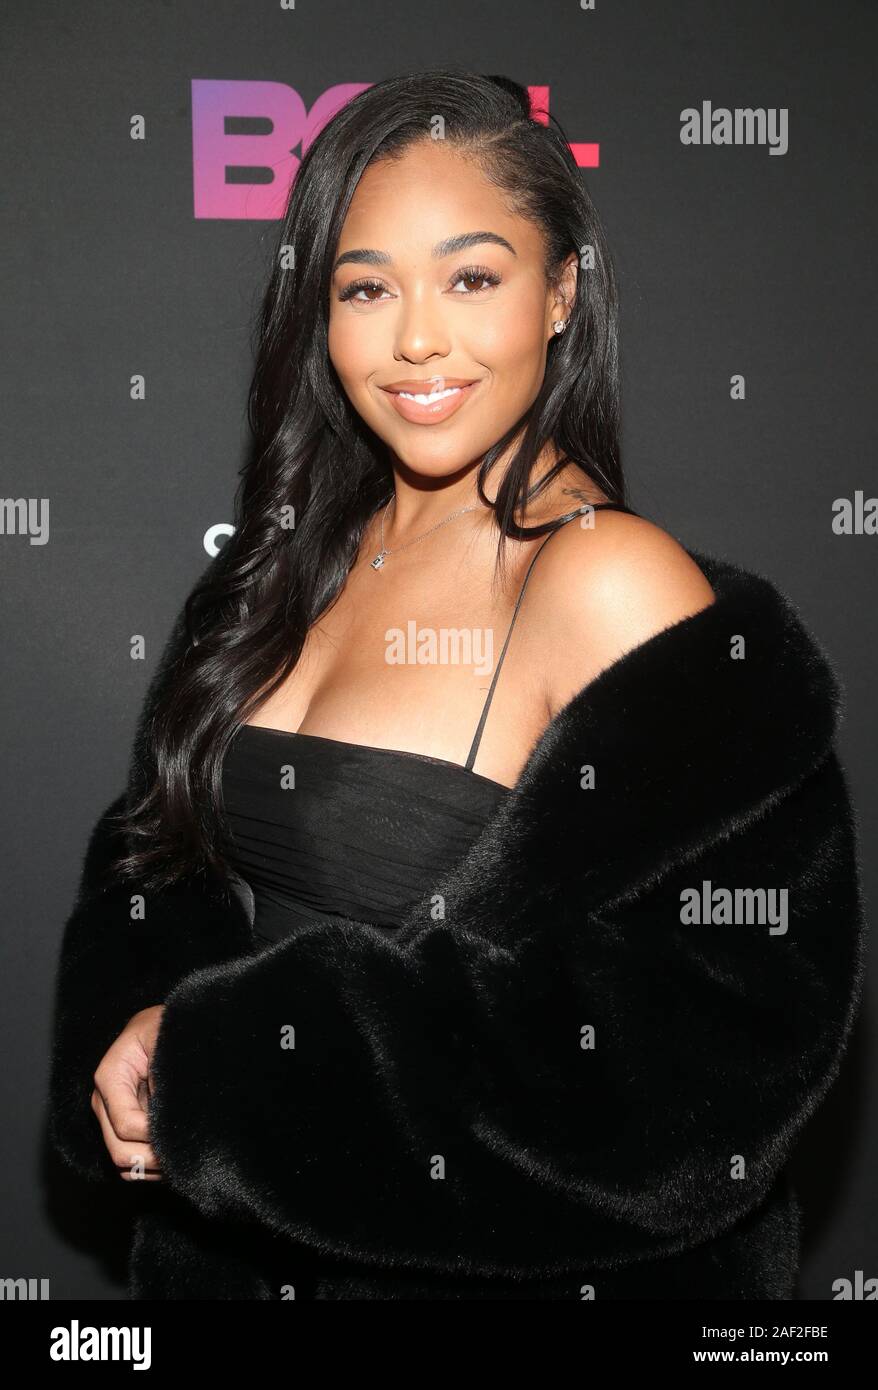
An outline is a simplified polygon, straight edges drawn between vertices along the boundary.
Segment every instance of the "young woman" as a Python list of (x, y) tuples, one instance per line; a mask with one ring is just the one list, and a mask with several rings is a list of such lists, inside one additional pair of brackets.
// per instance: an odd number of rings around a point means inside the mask
[[(187, 629), (140, 745), (115, 874), (145, 896), (150, 952), (161, 939), (162, 969), (130, 961), (101, 1055), (92, 1032), (93, 1114), (122, 1179), (169, 1180), (208, 1224), (268, 1209), (267, 1232), (296, 1238), (263, 1281), (241, 1293), (227, 1270), (210, 1296), (278, 1297), (281, 1284), (318, 1297), (583, 1296), (597, 1269), (636, 1264), (639, 1297), (702, 1296), (704, 1265), (667, 1259), (740, 1222), (765, 1199), (785, 1154), (753, 1152), (756, 1187), (731, 1188), (711, 1222), (636, 1211), (653, 1181), (639, 1156), (658, 1136), (639, 1107), (654, 1065), (641, 1041), (624, 1064), (630, 1103), (610, 1084), (619, 1113), (590, 1109), (588, 1122), (607, 1127), (600, 1142), (573, 1123), (584, 1073), (561, 1084), (553, 1013), (565, 1014), (581, 1059), (599, 1011), (576, 992), (593, 975), (638, 998), (649, 975), (666, 999), (649, 1003), (651, 1050), (663, 1052), (688, 997), (705, 1030), (752, 1025), (748, 1012), (717, 1021), (715, 957), (701, 996), (690, 958), (685, 989), (652, 939), (617, 946), (611, 969), (597, 917), (586, 957), (584, 933), (565, 946), (571, 923), (594, 907), (577, 875), (613, 871), (616, 899), (636, 883), (662, 816), (680, 832), (667, 846), (684, 860), (696, 837), (722, 817), (696, 786), (698, 720), (707, 749), (738, 737), (703, 712), (729, 703), (746, 736), (757, 740), (766, 694), (745, 706), (739, 670), (705, 655), (708, 639), (725, 649), (743, 619), (727, 569), (697, 560), (665, 531), (628, 508), (619, 456), (619, 375), (614, 270), (599, 220), (560, 130), (532, 116), (524, 90), (505, 80), (445, 70), (377, 83), (343, 108), (308, 149), (292, 189), (263, 310), (250, 408), (257, 449), (243, 476), (235, 534), (187, 606)], [(266, 1079), (279, 1051), (273, 1032), (260, 1055), (225, 1061), (245, 1081), (227, 1130), (186, 1130), (196, 1057), (208, 1055), (204, 1018), (181, 1051), (167, 996), (188, 971), (244, 953), (234, 934), (192, 947), (196, 901), (177, 900), (177, 933), (161, 938), (161, 911), (199, 873), (242, 894), (248, 908), (245, 980), (265, 983), (236, 1017), (242, 1029), (266, 1007), (274, 1028), (293, 1027), (302, 1071)], [(836, 994), (820, 1020), (832, 1036), (788, 1042), (823, 1059), (811, 1081), (823, 1088), (840, 1053), (852, 989), (850, 940), (842, 951)], [(603, 1145), (628, 1196), (597, 1201), (599, 1237), (571, 1222), (559, 1192), (576, 1204)], [(588, 693), (621, 674), (620, 699), (564, 752), (562, 736)], [(255, 1166), (254, 1192), (223, 1210), (219, 1152), (242, 1162), (235, 1135)], [(305, 1279), (292, 1247), (358, 1271), (355, 1294)], [(674, 1181), (681, 1191), (702, 1180), (703, 1136), (681, 1129)], [(741, 1146), (754, 1100), (732, 1087), (721, 1163)], [(787, 783), (774, 764), (741, 790), (736, 824)], [(466, 1149), (499, 1091), (504, 1124), (467, 1168)], [(312, 1191), (313, 1174), (340, 1161), (357, 1198)], [(408, 1184), (379, 1115), (385, 1105), (420, 1182)], [(759, 642), (746, 680), (784, 685)], [(267, 1175), (265, 1153), (290, 1139), (288, 1180)], [(765, 595), (752, 607), (753, 637), (772, 632)], [(460, 1205), (439, 1217), (433, 1193), (446, 1178)], [(765, 929), (738, 928), (764, 970)], [(610, 1020), (596, 1042), (599, 1070), (614, 1047)], [(549, 1144), (560, 1178), (540, 1176), (539, 1147)], [(494, 1209), (494, 1244), (473, 1213), (478, 1202)], [(529, 900), (525, 931), (495, 934)], [(308, 1146), (285, 1130), (290, 1112), (308, 1126)], [(357, 1118), (363, 1149), (349, 1138), (356, 1098), (370, 1096)], [(67, 971), (72, 1012), (86, 1004), (75, 992), (70, 936)], [(310, 1008), (326, 1033), (295, 1029)], [(495, 944), (477, 966), (469, 953), (491, 937)], [(760, 1274), (750, 1296), (778, 1296)], [(220, 1025), (220, 979), (207, 1028)], [(540, 1008), (503, 1015), (520, 996)], [(217, 1076), (215, 1096), (229, 1096), (229, 1071)], [(803, 660), (818, 670), (817, 654), (799, 637)], [(820, 668), (819, 690), (833, 700), (832, 678)], [(691, 1062), (693, 1094), (711, 1103)], [(498, 880), (489, 855), (503, 832)], [(664, 1104), (681, 1083), (665, 1070)], [(534, 778), (547, 760), (554, 792)], [(809, 772), (827, 752), (807, 746)], [(315, 945), (317, 979), (301, 955)], [(251, 1150), (245, 1118), (262, 1132)], [(500, 992), (493, 975), (510, 952)], [(516, 1212), (517, 1243), (502, 1226)], [(265, 1117), (268, 1095), (285, 1118)]]

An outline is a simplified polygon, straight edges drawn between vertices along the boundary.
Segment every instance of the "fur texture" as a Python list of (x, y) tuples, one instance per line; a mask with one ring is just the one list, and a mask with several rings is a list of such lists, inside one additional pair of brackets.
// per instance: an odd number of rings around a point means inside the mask
[[(412, 909), (397, 937), (343, 919), (304, 928), (262, 953), (252, 940), (252, 895), (241, 880), (230, 898), (209, 878), (148, 898), (145, 922), (130, 921), (131, 888), (83, 889), (62, 941), (51, 1086), (50, 1137), (68, 1163), (91, 1180), (118, 1183), (89, 1104), (95, 1066), (135, 1010), (166, 1002), (153, 1062), (152, 1137), (166, 1180), (137, 1186), (141, 1205), (129, 1268), (131, 1298), (271, 1299), (290, 1295), (318, 1299), (559, 1298), (678, 1299), (794, 1298), (801, 1215), (785, 1169), (799, 1134), (836, 1077), (862, 993), (864, 929), (855, 821), (834, 744), (843, 690), (824, 653), (770, 580), (720, 559), (689, 551), (715, 588), (717, 603), (654, 636), (599, 675), (556, 716), (534, 748), (518, 784), (462, 862)], [(688, 890), (788, 890), (787, 931), (762, 920), (683, 922), (681, 895)], [(732, 659), (734, 638), (744, 638), (746, 658)], [(595, 787), (582, 787), (583, 767), (595, 768)]]

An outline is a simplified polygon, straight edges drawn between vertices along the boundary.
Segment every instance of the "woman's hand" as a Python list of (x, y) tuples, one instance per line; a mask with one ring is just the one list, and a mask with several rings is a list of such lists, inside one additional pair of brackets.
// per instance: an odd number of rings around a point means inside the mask
[(94, 1075), (95, 1088), (92, 1094), (91, 1105), (101, 1125), (104, 1141), (123, 1180), (161, 1180), (161, 1175), (156, 1157), (149, 1143), (147, 1104), (152, 1091), (150, 1065), (164, 1006), (150, 1006), (135, 1014), (103, 1057)]

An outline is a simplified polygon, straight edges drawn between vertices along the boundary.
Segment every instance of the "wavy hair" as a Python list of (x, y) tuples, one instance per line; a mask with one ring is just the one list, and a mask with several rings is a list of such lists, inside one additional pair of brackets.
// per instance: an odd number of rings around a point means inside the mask
[[(444, 67), (380, 81), (355, 96), (328, 121), (301, 159), (278, 234), (277, 250), (256, 325), (248, 419), (254, 442), (236, 490), (233, 534), (186, 601), (180, 650), (171, 659), (136, 753), (112, 873), (155, 889), (210, 868), (228, 883), (222, 791), (222, 762), (235, 731), (296, 667), (310, 626), (336, 601), (370, 520), (394, 493), (388, 450), (352, 408), (328, 356), (329, 293), (333, 262), (346, 214), (362, 174), (374, 161), (397, 158), (413, 144), (430, 138), (437, 112), (444, 117), (444, 141), (474, 161), (518, 214), (532, 221), (542, 233), (546, 286), (555, 286), (565, 259), (593, 247), (594, 267), (578, 276), (566, 332), (550, 341), (542, 389), (524, 415), (479, 461), (478, 496), (495, 511), (499, 560), (505, 538), (539, 537), (576, 513), (527, 529), (517, 525), (513, 514), (544, 489), (571, 460), (613, 501), (626, 503), (618, 440), (620, 408), (616, 284), (610, 253), (598, 216), (556, 119), (532, 109), (526, 89), (509, 79)], [(514, 445), (494, 502), (485, 497), (484, 483), (494, 463)], [(534, 464), (549, 441), (561, 449), (560, 461), (532, 484)]]

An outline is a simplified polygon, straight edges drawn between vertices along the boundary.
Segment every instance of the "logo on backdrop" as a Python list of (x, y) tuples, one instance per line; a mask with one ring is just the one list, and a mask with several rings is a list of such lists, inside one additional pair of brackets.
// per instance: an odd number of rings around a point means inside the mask
[[(192, 81), (192, 117), (194, 217), (198, 219), (240, 219), (273, 220), (281, 217), (301, 159), (324, 126), (352, 98), (373, 84), (351, 82), (330, 87), (307, 109), (297, 90), (283, 82), (197, 79)], [(599, 166), (599, 144), (571, 142), (570, 148), (579, 168), (594, 168)], [(529, 90), (536, 119), (548, 125), (549, 87), (530, 85)]]

